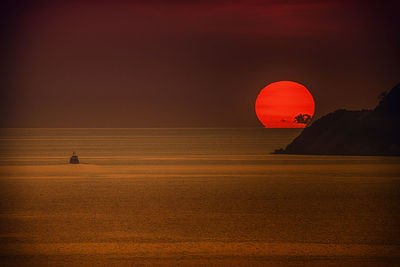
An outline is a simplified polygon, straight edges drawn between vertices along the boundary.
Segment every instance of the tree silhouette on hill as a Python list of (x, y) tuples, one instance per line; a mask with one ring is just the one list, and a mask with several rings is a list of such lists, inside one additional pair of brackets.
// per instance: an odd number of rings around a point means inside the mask
[(306, 124), (306, 125), (310, 123), (311, 121), (311, 117), (312, 119), (311, 115), (307, 114), (301, 114), (297, 115), (294, 119), (294, 121), (295, 123)]

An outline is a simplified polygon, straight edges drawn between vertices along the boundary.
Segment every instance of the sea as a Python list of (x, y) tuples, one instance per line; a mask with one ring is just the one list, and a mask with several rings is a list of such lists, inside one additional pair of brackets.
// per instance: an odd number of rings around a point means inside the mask
[[(29, 128), (4, 129), (0, 130), (0, 266), (285, 266), (400, 266), (400, 157), (283, 155), (270, 154), (276, 149), (284, 147), (300, 134), (301, 129), (225, 128), (58, 129)], [(80, 164), (69, 164), (69, 159), (74, 151), (79, 157)]]

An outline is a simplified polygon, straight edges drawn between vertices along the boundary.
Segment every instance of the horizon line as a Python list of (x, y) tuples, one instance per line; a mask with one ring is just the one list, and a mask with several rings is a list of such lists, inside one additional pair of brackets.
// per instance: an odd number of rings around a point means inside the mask
[(280, 127), (282, 128), (274, 127), (259, 127), (253, 126), (255, 127), (0, 127), (0, 129), (303, 129), (305, 128), (293, 127)]

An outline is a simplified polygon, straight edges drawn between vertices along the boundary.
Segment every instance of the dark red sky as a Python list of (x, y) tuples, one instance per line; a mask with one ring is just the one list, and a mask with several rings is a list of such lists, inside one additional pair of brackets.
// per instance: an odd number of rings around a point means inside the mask
[(231, 1), (149, 1), (13, 1), (2, 12), (2, 71), (2, 126), (7, 127), (222, 127), (261, 126), (254, 111), (254, 103), (259, 91), (268, 84), (280, 80), (290, 80), (300, 82), (308, 88), (314, 97), (317, 117), (339, 108), (356, 109), (375, 107), (379, 93), (389, 89), (400, 81), (400, 38), (398, 12), (400, 5), (385, 1), (294, 0), (257, 1), (253, 0)]

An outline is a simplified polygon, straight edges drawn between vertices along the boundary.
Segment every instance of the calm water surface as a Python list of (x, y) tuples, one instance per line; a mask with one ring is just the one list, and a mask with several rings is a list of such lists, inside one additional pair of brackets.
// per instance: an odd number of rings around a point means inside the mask
[[(103, 265), (229, 265), (251, 266), (260, 265), (342, 265), (376, 266), (400, 264), (400, 159), (396, 157), (366, 157), (271, 155), (271, 151), (284, 146), (300, 133), (298, 129), (1, 129), (0, 134), (0, 225), (0, 258), (4, 265), (22, 266)], [(67, 164), (71, 152), (76, 150), (82, 164), (76, 165)]]

